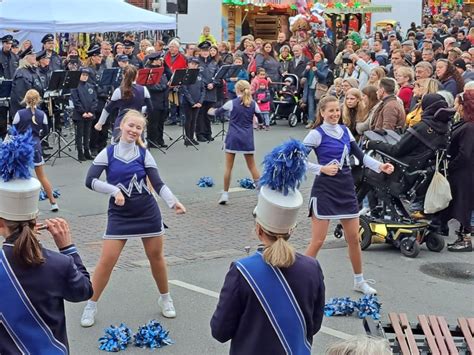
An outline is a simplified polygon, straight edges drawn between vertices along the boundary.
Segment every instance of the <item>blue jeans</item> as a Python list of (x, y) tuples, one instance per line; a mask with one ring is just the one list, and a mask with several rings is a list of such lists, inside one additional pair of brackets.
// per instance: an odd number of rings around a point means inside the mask
[(270, 122), (270, 117), (269, 112), (261, 112), (262, 119), (264, 123), (265, 126), (269, 126)]

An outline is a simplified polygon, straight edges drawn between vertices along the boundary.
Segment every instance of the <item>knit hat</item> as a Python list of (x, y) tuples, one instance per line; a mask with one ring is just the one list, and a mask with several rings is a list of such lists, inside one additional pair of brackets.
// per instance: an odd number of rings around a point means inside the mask
[(258, 80), (258, 84), (259, 86), (261, 85), (265, 85), (265, 87), (268, 87), (268, 80), (267, 80), (263, 78)]
[(259, 182), (260, 188), (257, 205), (254, 211), (256, 218), (256, 222), (268, 232), (279, 234), (290, 234), (296, 225), (298, 213), (303, 203), (303, 198), (298, 189), (305, 176), (307, 165), (307, 148), (299, 141), (292, 139), (273, 149), (264, 159), (264, 170)]
[(467, 67), (465, 61), (463, 59), (459, 58), (460, 59), (456, 59), (453, 63), (454, 66), (458, 68), (460, 68), (464, 71), (468, 70), (467, 69)]
[(40, 182), (36, 179), (31, 177), (30, 168), (33, 168), (34, 144), (32, 137), (31, 130), (24, 134), (19, 134), (16, 129), (12, 128), (9, 135), (0, 146), (0, 218), (11, 221), (28, 221), (37, 217), (38, 211), (39, 194), (41, 187)]

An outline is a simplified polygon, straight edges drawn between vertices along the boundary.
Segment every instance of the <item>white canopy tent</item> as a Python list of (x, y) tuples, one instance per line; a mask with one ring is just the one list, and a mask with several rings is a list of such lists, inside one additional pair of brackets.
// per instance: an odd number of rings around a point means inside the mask
[(151, 30), (170, 30), (176, 28), (176, 19), (131, 5), (122, 0), (81, 0), (74, 2), (67, 0), (0, 0), (0, 29), (22, 30), (31, 32), (54, 33), (79, 33), (140, 31)]

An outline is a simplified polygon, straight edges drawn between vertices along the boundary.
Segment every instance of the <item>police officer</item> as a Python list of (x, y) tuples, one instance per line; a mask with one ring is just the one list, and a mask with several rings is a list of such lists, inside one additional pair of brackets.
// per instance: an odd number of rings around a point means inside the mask
[(0, 52), (0, 77), (7, 79), (12, 79), (14, 75), (15, 71), (18, 67), (19, 63), (19, 57), (12, 52), (13, 38), (11, 35), (6, 35), (1, 38), (2, 44), (2, 49)]
[(124, 54), (128, 56), (129, 60), (129, 64), (133, 65), (138, 68), (143, 68), (143, 65), (139, 59), (133, 53), (135, 47), (135, 43), (129, 40), (125, 40), (123, 41), (124, 49)]
[[(0, 52), (0, 79), (12, 79), (17, 68), (19, 59), (11, 50), (13, 42), (13, 37), (10, 35), (6, 35), (1, 38), (2, 44), (2, 49)], [(4, 138), (7, 132), (8, 114), (8, 103), (6, 102), (4, 103), (0, 103), (0, 139)]]
[(42, 38), (41, 42), (43, 43), (43, 50), (45, 50), (47, 54), (50, 59), (50, 64), (49, 64), (51, 71), (60, 70), (62, 69), (62, 62), (60, 57), (54, 50), (54, 42), (55, 38), (53, 34), (47, 34)]
[(50, 63), (50, 59), (47, 54), (46, 51), (43, 50), (37, 53), (36, 52), (37, 70), (38, 74), (41, 81), (42, 86), (42, 90), (38, 92), (43, 98), (44, 94), (48, 87), (51, 77), (52, 72), (49, 67)]
[[(156, 146), (166, 148), (167, 146), (164, 141), (163, 137), (164, 129), (164, 123), (167, 117), (169, 105), (168, 98), (168, 82), (170, 78), (165, 71), (156, 85), (146, 85), (151, 98), (153, 109), (148, 115), (148, 125), (147, 129), (148, 133), (148, 140), (152, 142)], [(163, 67), (163, 57), (161, 53), (156, 52), (147, 56), (146, 61), (147, 59), (146, 68), (156, 68)]]
[(10, 117), (14, 117), (17, 111), (25, 107), (21, 103), (27, 91), (31, 89), (34, 89), (41, 93), (42, 89), (42, 83), (37, 71), (36, 62), (36, 55), (33, 49), (30, 47), (22, 53), (22, 57), (23, 61), (16, 71), (13, 78), (10, 105)]
[[(88, 58), (88, 72), (89, 76), (88, 83), (93, 85), (97, 98), (97, 105), (95, 106), (94, 119), (91, 128), (96, 124), (111, 92), (113, 88), (111, 87), (99, 85), (103, 72), (106, 68), (106, 64), (102, 62), (101, 46), (97, 45), (93, 45), (91, 49), (87, 52)], [(93, 151), (93, 154), (102, 150), (107, 144), (109, 120), (104, 124), (105, 128), (99, 131), (91, 129), (90, 146)]]
[(199, 62), (200, 60), (200, 75), (206, 88), (206, 92), (205, 97), (199, 112), (196, 128), (196, 137), (199, 142), (213, 141), (212, 135), (211, 124), (207, 111), (216, 103), (217, 99), (216, 84), (219, 84), (213, 80), (218, 69), (218, 65), (210, 56), (210, 51), (211, 44), (209, 41), (205, 41), (198, 45), (200, 49)]

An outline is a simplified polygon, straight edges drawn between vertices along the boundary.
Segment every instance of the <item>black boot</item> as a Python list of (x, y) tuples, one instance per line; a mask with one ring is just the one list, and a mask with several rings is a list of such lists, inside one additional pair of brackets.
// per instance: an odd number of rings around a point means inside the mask
[(470, 234), (464, 234), (464, 235), (462, 239), (458, 239), (453, 245), (448, 246), (448, 251), (455, 252), (472, 252), (472, 243)]
[(86, 159), (84, 154), (82, 150), (78, 150), (78, 160), (82, 162), (82, 161), (86, 161), (88, 159)]
[(84, 153), (84, 155), (85, 159), (89, 160), (93, 160), (94, 158), (94, 157), (89, 150), (85, 150)]

